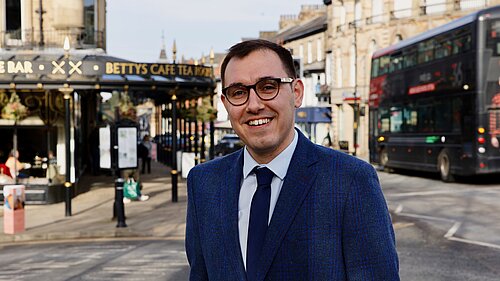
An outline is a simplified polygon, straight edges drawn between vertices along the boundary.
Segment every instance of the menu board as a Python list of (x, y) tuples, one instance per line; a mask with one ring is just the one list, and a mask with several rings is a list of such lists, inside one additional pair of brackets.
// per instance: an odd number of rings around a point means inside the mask
[(137, 127), (118, 127), (117, 131), (118, 147), (118, 169), (124, 169), (129, 168), (133, 169), (137, 168)]
[(99, 164), (100, 168), (106, 169), (110, 169), (111, 167), (111, 130), (109, 126), (105, 127), (103, 127), (99, 128), (99, 152), (100, 158)]

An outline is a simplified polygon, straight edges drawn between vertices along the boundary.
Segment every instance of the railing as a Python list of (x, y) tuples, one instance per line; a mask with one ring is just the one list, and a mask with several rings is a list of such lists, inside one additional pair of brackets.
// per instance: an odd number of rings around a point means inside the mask
[(71, 47), (76, 49), (95, 48), (105, 48), (105, 44), (104, 31), (99, 31), (69, 28), (68, 29), (43, 31), (41, 34), (39, 30), (23, 30), (19, 29), (17, 30), (0, 32), (0, 48), (7, 48), (11, 47), (20, 48), (32, 48), (36, 47), (51, 48), (61, 48), (65, 37), (68, 36), (70, 40)]
[[(489, 1), (485, 0), (449, 0), (440, 3), (424, 5), (418, 7), (418, 13), (422, 15), (444, 13), (452, 11), (456, 11), (474, 9), (479, 9), (487, 7)], [(372, 16), (357, 20), (335, 26), (335, 30), (338, 32), (342, 32), (355, 27), (359, 27), (363, 24), (369, 25), (383, 22), (385, 17), (389, 16), (390, 20), (394, 20), (412, 17), (413, 8), (404, 8), (406, 9), (391, 10), (387, 13)]]

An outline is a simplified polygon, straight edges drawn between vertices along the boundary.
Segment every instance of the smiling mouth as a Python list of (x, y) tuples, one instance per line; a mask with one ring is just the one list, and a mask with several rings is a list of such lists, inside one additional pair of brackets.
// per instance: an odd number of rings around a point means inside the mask
[(263, 119), (252, 120), (246, 123), (249, 125), (252, 126), (257, 126), (266, 124), (270, 122), (272, 120), (269, 118), (265, 118)]

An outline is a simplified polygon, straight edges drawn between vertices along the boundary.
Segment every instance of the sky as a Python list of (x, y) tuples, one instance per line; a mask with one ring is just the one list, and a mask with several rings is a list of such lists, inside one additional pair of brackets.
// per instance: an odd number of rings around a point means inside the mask
[(194, 58), (199, 58), (210, 53), (211, 48), (217, 53), (223, 53), (232, 45), (241, 41), (241, 38), (257, 38), (260, 31), (273, 31), (279, 29), (279, 20), (281, 15), (298, 15), (301, 5), (307, 4), (319, 5), (324, 3), (320, 0), (180, 0), (107, 0), (107, 51), (109, 55), (137, 62), (154, 62), (158, 60), (163, 41), (166, 47), (168, 61), (172, 59), (172, 47), (175, 39), (177, 50), (177, 61), (183, 54), (185, 59)]

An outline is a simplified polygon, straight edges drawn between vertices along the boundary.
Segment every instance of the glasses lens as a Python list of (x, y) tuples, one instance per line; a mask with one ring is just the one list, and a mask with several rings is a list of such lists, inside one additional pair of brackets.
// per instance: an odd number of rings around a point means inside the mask
[(256, 89), (261, 98), (265, 100), (266, 99), (272, 99), (278, 93), (279, 87), (279, 83), (277, 80), (269, 79), (265, 79), (260, 81), (256, 84)]
[(248, 91), (245, 87), (241, 86), (231, 86), (227, 88), (226, 92), (226, 96), (231, 103), (236, 104), (244, 103), (246, 100), (248, 96)]

